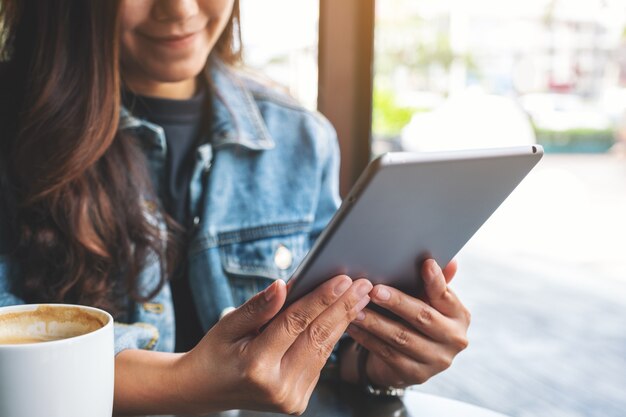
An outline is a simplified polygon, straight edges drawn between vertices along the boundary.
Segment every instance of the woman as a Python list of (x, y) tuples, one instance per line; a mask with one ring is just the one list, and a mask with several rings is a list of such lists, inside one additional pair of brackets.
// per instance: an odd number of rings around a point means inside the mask
[[(343, 276), (336, 276), (279, 314), (287, 293), (283, 281), (310, 247), (338, 206), (338, 150), (333, 130), (325, 119), (305, 110), (289, 98), (254, 81), (235, 70), (239, 59), (238, 0), (62, 0), (41, 2), (0, 0), (2, 37), (0, 139), (0, 305), (42, 302), (82, 303), (106, 309), (116, 316), (115, 411), (121, 414), (201, 413), (233, 408), (302, 413), (334, 347), (346, 330), (350, 333), (338, 353), (342, 379), (385, 387), (420, 383), (449, 366), (455, 355), (465, 347), (469, 313), (446, 285), (456, 270), (454, 262), (443, 271), (431, 260), (424, 265), (425, 294), (421, 301), (390, 288)], [(391, 321), (364, 307), (371, 301), (405, 318), (406, 324)]]

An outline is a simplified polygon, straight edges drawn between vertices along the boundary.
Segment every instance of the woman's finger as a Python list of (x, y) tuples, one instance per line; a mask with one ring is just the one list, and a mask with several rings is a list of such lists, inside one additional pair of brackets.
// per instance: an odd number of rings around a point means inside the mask
[(409, 325), (418, 330), (425, 335), (435, 340), (442, 341), (446, 340), (448, 330), (449, 326), (445, 324), (449, 319), (439, 312), (432, 306), (421, 300), (412, 297), (394, 288), (382, 285), (377, 285), (371, 293), (372, 301), (376, 304), (395, 314), (406, 321)]
[(315, 319), (345, 293), (353, 284), (352, 279), (344, 274), (335, 277), (321, 285), (311, 293), (303, 297), (277, 316), (258, 337), (251, 342), (251, 348), (257, 347), (267, 353), (273, 355), (275, 359), (280, 360), (285, 353), (302, 332), (304, 332)]
[(450, 283), (456, 274), (456, 273), (458, 269), (458, 263), (456, 259), (453, 259), (453, 260), (449, 262), (447, 266), (443, 269), (443, 274), (445, 278), (446, 283)]
[(431, 376), (437, 372), (430, 371), (430, 364), (419, 362), (405, 355), (401, 352), (369, 332), (352, 324), (347, 329), (348, 334), (359, 344), (378, 357), (389, 367), (387, 372), (383, 369), (370, 369), (368, 375), (375, 384), (397, 386), (399, 381), (403, 382), (407, 385), (424, 383)]
[(369, 303), (370, 299), (368, 295), (372, 288), (372, 284), (364, 279), (359, 279), (332, 305), (320, 314), (296, 340), (285, 354), (281, 365), (283, 369), (304, 371), (312, 379), (323, 367), (337, 342), (347, 327), (356, 317), (359, 312)]
[(285, 302), (286, 296), (286, 292), (285, 285), (283, 281), (278, 280), (261, 292), (257, 294), (240, 307), (223, 317), (221, 321), (225, 324), (221, 326), (223, 337), (233, 343), (240, 340), (248, 335), (255, 333), (278, 313)]
[(467, 340), (464, 333), (450, 320), (443, 321), (440, 328), (438, 330), (444, 339), (438, 343), (418, 332), (390, 319), (383, 316), (371, 310), (364, 310), (360, 320), (355, 320), (352, 324), (367, 331), (399, 351), (419, 362), (430, 363), (433, 359), (433, 354), (441, 350), (457, 352), (464, 349), (467, 345)]
[(430, 304), (437, 310), (448, 317), (461, 317), (465, 314), (463, 305), (453, 292), (448, 289), (447, 283), (443, 272), (437, 263), (432, 259), (425, 261), (422, 270), (422, 278), (424, 282), (424, 290)]

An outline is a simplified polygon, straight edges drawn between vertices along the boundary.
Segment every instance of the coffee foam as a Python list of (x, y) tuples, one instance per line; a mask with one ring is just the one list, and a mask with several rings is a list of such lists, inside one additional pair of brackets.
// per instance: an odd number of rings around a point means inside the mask
[(78, 307), (71, 307), (48, 305), (42, 305), (33, 310), (25, 311), (17, 311), (0, 314), (0, 339), (8, 339), (33, 338), (43, 340), (54, 340), (70, 338), (90, 333), (105, 326), (108, 320), (105, 315), (94, 312), (83, 310)]

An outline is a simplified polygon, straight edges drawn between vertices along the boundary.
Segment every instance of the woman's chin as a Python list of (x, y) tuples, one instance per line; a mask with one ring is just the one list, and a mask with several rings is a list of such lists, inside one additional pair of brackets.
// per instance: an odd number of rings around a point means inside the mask
[(164, 65), (162, 69), (156, 68), (152, 71), (151, 78), (160, 82), (167, 83), (176, 83), (186, 81), (199, 75), (202, 71), (206, 63), (206, 59), (202, 60), (202, 61), (190, 63), (189, 62), (181, 63), (177, 65)]

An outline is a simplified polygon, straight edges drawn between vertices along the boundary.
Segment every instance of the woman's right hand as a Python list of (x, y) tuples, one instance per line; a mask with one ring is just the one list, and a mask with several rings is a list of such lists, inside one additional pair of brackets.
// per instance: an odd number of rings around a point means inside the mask
[[(200, 413), (230, 409), (248, 409), (296, 414), (301, 414), (305, 409), (323, 367), (337, 342), (350, 323), (367, 304), (372, 284), (364, 278), (353, 282), (349, 277), (342, 275), (333, 278), (277, 315), (285, 301), (287, 292), (284, 282), (278, 280), (246, 303), (220, 320), (193, 350), (181, 356), (176, 365), (176, 379), (178, 392), (191, 412)], [(260, 333), (260, 329), (273, 318), (270, 324)]]

